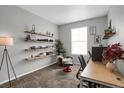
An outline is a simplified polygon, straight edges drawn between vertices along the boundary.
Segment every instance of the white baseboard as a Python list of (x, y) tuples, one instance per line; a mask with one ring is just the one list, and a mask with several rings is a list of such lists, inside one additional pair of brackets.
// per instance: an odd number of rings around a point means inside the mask
[[(24, 73), (17, 76), (17, 78), (19, 78), (23, 76), (31, 73), (44, 68), (54, 64), (57, 62), (52, 62), (54, 63), (48, 64), (47, 65), (40, 67), (42, 68), (38, 68), (29, 72)], [(0, 82), (0, 86), (1, 85), (5, 83), (9, 82), (9, 80), (5, 80), (2, 82)], [(14, 80), (15, 78), (16, 77), (12, 77), (11, 80)]]

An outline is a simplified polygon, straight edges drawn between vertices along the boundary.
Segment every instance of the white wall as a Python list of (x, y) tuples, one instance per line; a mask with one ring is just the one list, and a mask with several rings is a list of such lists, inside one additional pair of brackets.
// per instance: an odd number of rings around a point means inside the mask
[[(96, 26), (96, 31), (97, 33), (95, 34), (99, 35), (103, 35), (101, 36), (105, 35), (102, 33), (104, 33), (104, 29), (108, 28), (107, 27), (107, 17), (105, 16), (106, 17), (101, 17), (87, 20), (73, 23), (63, 25), (59, 26), (59, 37), (62, 42), (63, 42), (64, 46), (65, 50), (66, 48), (67, 55), (71, 55), (71, 29), (74, 28), (86, 26), (88, 27), (88, 50), (92, 51), (91, 50), (91, 48), (94, 44), (94, 36), (89, 35), (89, 27), (92, 26)], [(74, 58), (74, 62), (78, 63), (76, 62), (78, 62), (77, 56), (79, 55), (72, 55)], [(87, 56), (85, 56), (85, 60), (87, 60)]]
[[(41, 43), (37, 43), (25, 42), (24, 40), (25, 36), (24, 29), (25, 24), (27, 24), (31, 30), (32, 23), (33, 24), (35, 24), (36, 28), (36, 32), (44, 32), (49, 31), (54, 33), (54, 37), (57, 38), (58, 38), (58, 26), (54, 25), (54, 24), (31, 13), (17, 6), (0, 6), (0, 36), (10, 36), (14, 38), (14, 46), (10, 46), (8, 47), (10, 55), (11, 59), (12, 57), (12, 62), (15, 68), (17, 76), (19, 76), (23, 75), (27, 73), (29, 73), (37, 69), (42, 68), (48, 65), (53, 63), (52, 59), (51, 58), (40, 60), (39, 60), (32, 62), (28, 62), (24, 61), (24, 58), (29, 56), (32, 54), (28, 53), (25, 53), (24, 49), (27, 48), (28, 48), (33, 45), (39, 46), (37, 45), (44, 45)], [(8, 81), (7, 73), (6, 70), (6, 66), (4, 62), (1, 72), (0, 70), (0, 84), (5, 82)], [(0, 59), (2, 58), (3, 46), (0, 46)], [(37, 52), (33, 52), (34, 54), (38, 54)], [(11, 72), (11, 77), (13, 77), (12, 73)]]
[[(124, 48), (124, 11), (123, 13), (124, 9), (124, 6), (111, 6), (109, 10), (108, 17), (108, 23), (111, 18), (112, 24), (112, 28), (113, 26), (116, 30), (117, 34), (112, 37), (108, 40), (108, 44), (116, 43), (120, 42), (123, 48)], [(117, 62), (117, 66), (120, 72), (124, 75), (124, 62), (122, 59), (122, 62)]]

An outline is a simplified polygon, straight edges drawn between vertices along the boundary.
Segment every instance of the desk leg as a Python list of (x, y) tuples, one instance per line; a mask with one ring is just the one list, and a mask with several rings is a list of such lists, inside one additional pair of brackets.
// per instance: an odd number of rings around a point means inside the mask
[[(82, 78), (80, 78), (80, 88), (93, 88), (95, 86), (92, 85), (93, 83)], [(85, 86), (84, 84), (85, 82)]]
[(94, 88), (94, 85), (92, 85), (93, 83), (92, 82), (88, 82), (89, 89), (90, 88)]
[(83, 88), (83, 78), (80, 78), (80, 84), (79, 88)]

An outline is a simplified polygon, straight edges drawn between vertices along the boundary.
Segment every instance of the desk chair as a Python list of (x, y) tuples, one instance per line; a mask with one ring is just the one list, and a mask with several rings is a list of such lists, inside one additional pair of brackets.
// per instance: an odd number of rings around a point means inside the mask
[[(77, 79), (79, 79), (80, 81), (79, 74), (80, 76), (80, 71), (83, 71), (86, 66), (86, 65), (83, 55), (80, 55), (78, 58), (80, 62), (81, 66), (79, 70), (78, 71), (77, 76), (76, 74)], [(106, 87), (106, 86), (95, 83), (91, 82), (85, 81), (84, 82), (85, 86), (84, 87), (97, 88), (102, 88)], [(92, 55), (90, 51), (88, 51), (89, 57), (87, 63), (89, 62), (89, 61), (92, 57)], [(80, 85), (81, 84), (78, 84), (78, 88)], [(88, 83), (86, 84), (85, 85), (86, 82)], [(82, 70), (82, 68), (83, 68), (83, 69)]]
[(88, 64), (89, 61), (92, 57), (92, 55), (90, 51), (88, 51), (89, 57), (87, 61)]
[[(81, 66), (80, 67), (76, 75), (76, 77), (79, 81), (80, 79), (80, 74), (84, 69), (86, 67), (86, 63), (84, 59), (83, 55), (79, 55), (81, 56), (78, 56), (79, 61)], [(84, 84), (84, 87), (88, 87), (88, 85), (86, 84)], [(78, 84), (77, 86), (79, 89), (80, 84)]]
[[(84, 59), (83, 55), (79, 55), (81, 56), (78, 56), (79, 61), (81, 66), (78, 71), (76, 75), (77, 79), (80, 80), (80, 74), (84, 69), (86, 67), (86, 63)], [(94, 84), (92, 82), (84, 81), (83, 80), (84, 84), (83, 82), (83, 87), (87, 87), (86, 88), (94, 86)], [(77, 86), (79, 89), (80, 85), (80, 84), (78, 84)]]

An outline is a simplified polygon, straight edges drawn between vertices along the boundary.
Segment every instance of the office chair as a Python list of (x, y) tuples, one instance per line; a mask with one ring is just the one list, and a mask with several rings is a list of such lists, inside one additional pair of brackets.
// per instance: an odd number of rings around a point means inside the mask
[[(79, 78), (80, 75), (80, 72), (82, 72), (86, 66), (86, 63), (84, 59), (83, 55), (79, 55), (81, 56), (78, 56), (79, 61), (81, 66), (80, 67), (76, 75), (77, 79), (80, 80), (80, 76)], [(90, 87), (94, 87), (95, 86), (94, 83), (86, 81), (82, 81), (85, 83), (83, 83), (83, 87), (88, 87), (86, 88)], [(78, 84), (77, 86), (79, 89), (80, 84)]]
[(79, 58), (82, 69), (84, 69), (86, 67), (86, 63), (84, 58), (83, 55), (80, 55)]
[[(79, 55), (81, 56), (78, 56), (79, 61), (81, 66), (80, 67), (76, 75), (76, 77), (79, 81), (80, 80), (80, 76), (79, 78), (80, 72), (82, 72), (86, 66), (86, 63), (84, 59), (83, 55)], [(85, 83), (84, 87), (88, 87), (87, 83), (86, 85)], [(77, 86), (79, 89), (80, 84), (78, 84)]]
[(80, 71), (83, 71), (86, 66), (85, 60), (84, 60), (83, 56), (81, 57), (82, 56), (78, 56), (79, 61), (81, 66), (80, 67), (76, 75), (77, 79), (81, 80), (80, 79), (79, 77)]
[(89, 50), (88, 53), (91, 59), (92, 55), (90, 51)]
[(89, 57), (87, 61), (88, 64), (89, 61), (92, 57), (92, 55), (90, 51), (88, 51)]

